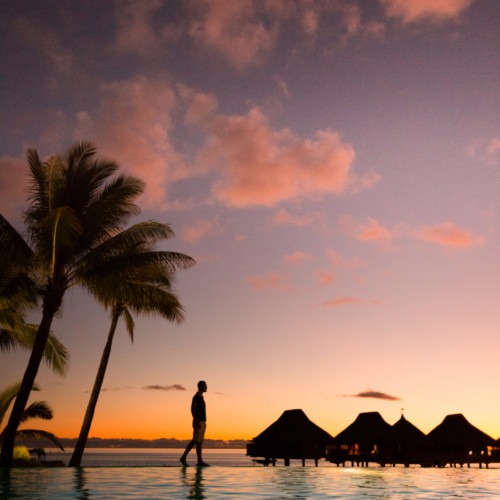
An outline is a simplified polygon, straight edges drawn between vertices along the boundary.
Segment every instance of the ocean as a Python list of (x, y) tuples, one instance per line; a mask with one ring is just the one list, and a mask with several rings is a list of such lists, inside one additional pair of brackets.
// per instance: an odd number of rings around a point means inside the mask
[[(140, 499), (144, 500), (177, 499), (203, 500), (208, 499), (236, 500), (255, 499), (375, 499), (386, 500), (441, 499), (500, 499), (500, 467), (496, 464), (488, 469), (479, 467), (461, 468), (380, 467), (374, 463), (371, 467), (340, 467), (321, 461), (318, 468), (311, 462), (302, 468), (300, 461), (292, 461), (289, 468), (282, 465), (265, 467), (254, 463), (250, 458), (245, 456), (245, 450), (205, 450), (204, 458), (212, 467), (181, 467), (177, 460), (183, 450), (163, 449), (88, 449), (81, 468), (57, 467), (0, 469), (0, 499), (60, 500), (79, 499), (83, 500)], [(70, 450), (60, 454), (54, 450), (48, 450), (47, 460), (69, 460)], [(190, 461), (195, 462), (194, 452)]]
[[(180, 466), (179, 458), (185, 449), (153, 448), (86, 448), (81, 465), (85, 467), (106, 466), (121, 467), (125, 466), (130, 467)], [(211, 465), (224, 466), (247, 466), (253, 464), (252, 458), (245, 456), (246, 450), (242, 449), (204, 449), (203, 454), (205, 461)], [(51, 449), (45, 448), (47, 455), (46, 460), (61, 460), (67, 465), (72, 453), (72, 449), (68, 449), (63, 452), (58, 449)], [(188, 463), (196, 464), (196, 456), (194, 448), (188, 458)]]

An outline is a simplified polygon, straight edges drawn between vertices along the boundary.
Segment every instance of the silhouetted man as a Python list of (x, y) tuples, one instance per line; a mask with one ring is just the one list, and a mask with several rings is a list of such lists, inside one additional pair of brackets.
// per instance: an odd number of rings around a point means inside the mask
[(203, 395), (203, 393), (207, 391), (207, 385), (205, 381), (198, 381), (198, 392), (193, 397), (191, 407), (191, 412), (193, 419), (193, 438), (187, 446), (183, 455), (181, 456), (180, 461), (184, 466), (189, 466), (186, 460), (188, 454), (194, 446), (196, 446), (197, 460), (197, 466), (209, 466), (202, 459), (202, 449), (206, 427), (206, 407)]

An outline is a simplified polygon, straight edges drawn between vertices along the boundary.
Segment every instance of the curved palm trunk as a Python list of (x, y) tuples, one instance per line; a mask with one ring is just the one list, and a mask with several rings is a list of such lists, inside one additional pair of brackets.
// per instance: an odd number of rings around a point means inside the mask
[(38, 329), (26, 370), (17, 396), (12, 409), (9, 420), (4, 432), (0, 456), (0, 467), (9, 467), (12, 465), (15, 440), (15, 436), (25, 409), (37, 375), (41, 362), (43, 358), (53, 319), (61, 304), (64, 293), (64, 290), (50, 287), (45, 298), (44, 303), (42, 319)]
[(109, 360), (114, 336), (119, 318), (122, 312), (122, 307), (114, 307), (112, 315), (112, 320), (106, 344), (102, 354), (100, 363), (83, 422), (78, 439), (75, 446), (72, 456), (68, 465), (71, 467), (80, 467), (84, 451), (90, 430), (97, 403), (102, 387), (106, 370)]

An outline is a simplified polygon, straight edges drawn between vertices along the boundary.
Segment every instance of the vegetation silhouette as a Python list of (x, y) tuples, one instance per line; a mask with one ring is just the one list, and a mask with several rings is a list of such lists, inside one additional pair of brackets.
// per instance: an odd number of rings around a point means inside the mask
[(100, 280), (96, 268), (102, 268), (104, 262), (111, 266), (123, 257), (123, 250), (141, 242), (144, 232), (139, 228), (135, 231), (129, 229), (121, 239), (117, 237), (124, 229), (131, 217), (140, 213), (140, 209), (134, 202), (144, 189), (144, 183), (135, 177), (123, 175), (115, 175), (119, 167), (114, 161), (96, 158), (96, 148), (88, 142), (78, 142), (67, 149), (63, 156), (56, 155), (42, 162), (36, 149), (28, 149), (27, 154), (31, 181), (28, 207), (24, 213), (27, 236), (27, 241), (2, 217), (0, 228), (0, 239), (3, 244), (0, 250), (0, 257), (5, 264), (23, 262), (24, 271), (39, 287), (42, 304), (42, 318), (38, 326), (30, 357), (3, 438), (3, 444), (0, 454), (0, 466), (11, 466), (16, 433), (46, 349), (53, 319), (60, 309), (66, 290), (75, 285), (82, 286), (99, 299), (98, 293)]
[[(24, 316), (27, 311), (36, 307), (38, 303), (38, 291), (36, 283), (24, 270), (24, 254), (14, 252), (11, 256), (8, 248), (10, 237), (5, 236), (9, 234), (15, 239), (15, 231), (5, 219), (0, 214), (0, 248), (3, 248), (2, 254), (10, 256), (7, 261), (9, 265), (0, 266), (0, 351), (7, 352), (14, 349), (23, 349), (28, 350), (33, 348), (38, 326), (24, 322)], [(69, 361), (69, 354), (64, 346), (53, 333), (49, 333), (43, 356), (45, 363), (57, 374), (64, 375), (68, 369)]]
[[(31, 419), (51, 420), (53, 417), (53, 412), (49, 405), (44, 401), (35, 401), (28, 406), (24, 411), (21, 418), (21, 424)], [(16, 437), (21, 440), (45, 439), (51, 442), (57, 447), (64, 451), (62, 443), (54, 434), (47, 431), (36, 429), (18, 429), (16, 432)], [(10, 405), (17, 395), (20, 387), (20, 383), (9, 386), (0, 393), (0, 424), (1, 424)], [(0, 431), (0, 447), (3, 439), (4, 430)], [(32, 390), (37, 391), (40, 390), (35, 384)]]
[(194, 264), (194, 260), (183, 254), (165, 251), (154, 251), (154, 243), (171, 238), (174, 234), (169, 225), (149, 221), (139, 224), (119, 234), (116, 238), (123, 240), (123, 247), (110, 240), (110, 245), (120, 248), (120, 255), (113, 256), (113, 262), (103, 261), (102, 266), (95, 266), (97, 287), (92, 292), (105, 307), (111, 310), (111, 324), (79, 436), (68, 466), (80, 466), (93, 418), (99, 395), (101, 391), (111, 352), (114, 336), (119, 319), (124, 318), (129, 337), (133, 342), (134, 332), (134, 321), (131, 313), (159, 316), (169, 321), (178, 323), (183, 320), (183, 307), (172, 290), (174, 273), (178, 269), (185, 269)]

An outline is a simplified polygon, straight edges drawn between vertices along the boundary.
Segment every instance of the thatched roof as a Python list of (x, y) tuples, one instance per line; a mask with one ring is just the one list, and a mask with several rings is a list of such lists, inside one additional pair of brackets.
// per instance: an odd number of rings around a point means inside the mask
[(428, 446), (428, 438), (423, 432), (410, 422), (402, 415), (400, 419), (387, 430), (382, 433), (380, 439), (385, 448), (393, 448), (401, 451), (411, 449), (420, 449)]
[(334, 443), (334, 438), (328, 433), (311, 421), (301, 409), (286, 410), (278, 420), (273, 423), (254, 439), (248, 447), (248, 454), (251, 456), (263, 456), (273, 458), (320, 458), (325, 456), (326, 445)]
[(392, 427), (391, 432), (392, 439), (401, 444), (420, 444), (426, 440), (426, 435), (419, 429), (405, 418), (403, 414), (401, 417)]
[(362, 449), (366, 448), (370, 448), (379, 441), (384, 434), (389, 432), (391, 427), (382, 417), (379, 412), (368, 412), (364, 413), (360, 413), (354, 422), (336, 436), (335, 439), (338, 445), (346, 444), (351, 445), (358, 444)]
[(466, 418), (461, 414), (453, 414), (445, 417), (442, 423), (432, 430), (428, 435), (433, 444), (444, 450), (474, 450), (483, 449), (496, 443), (490, 436), (468, 422)]

